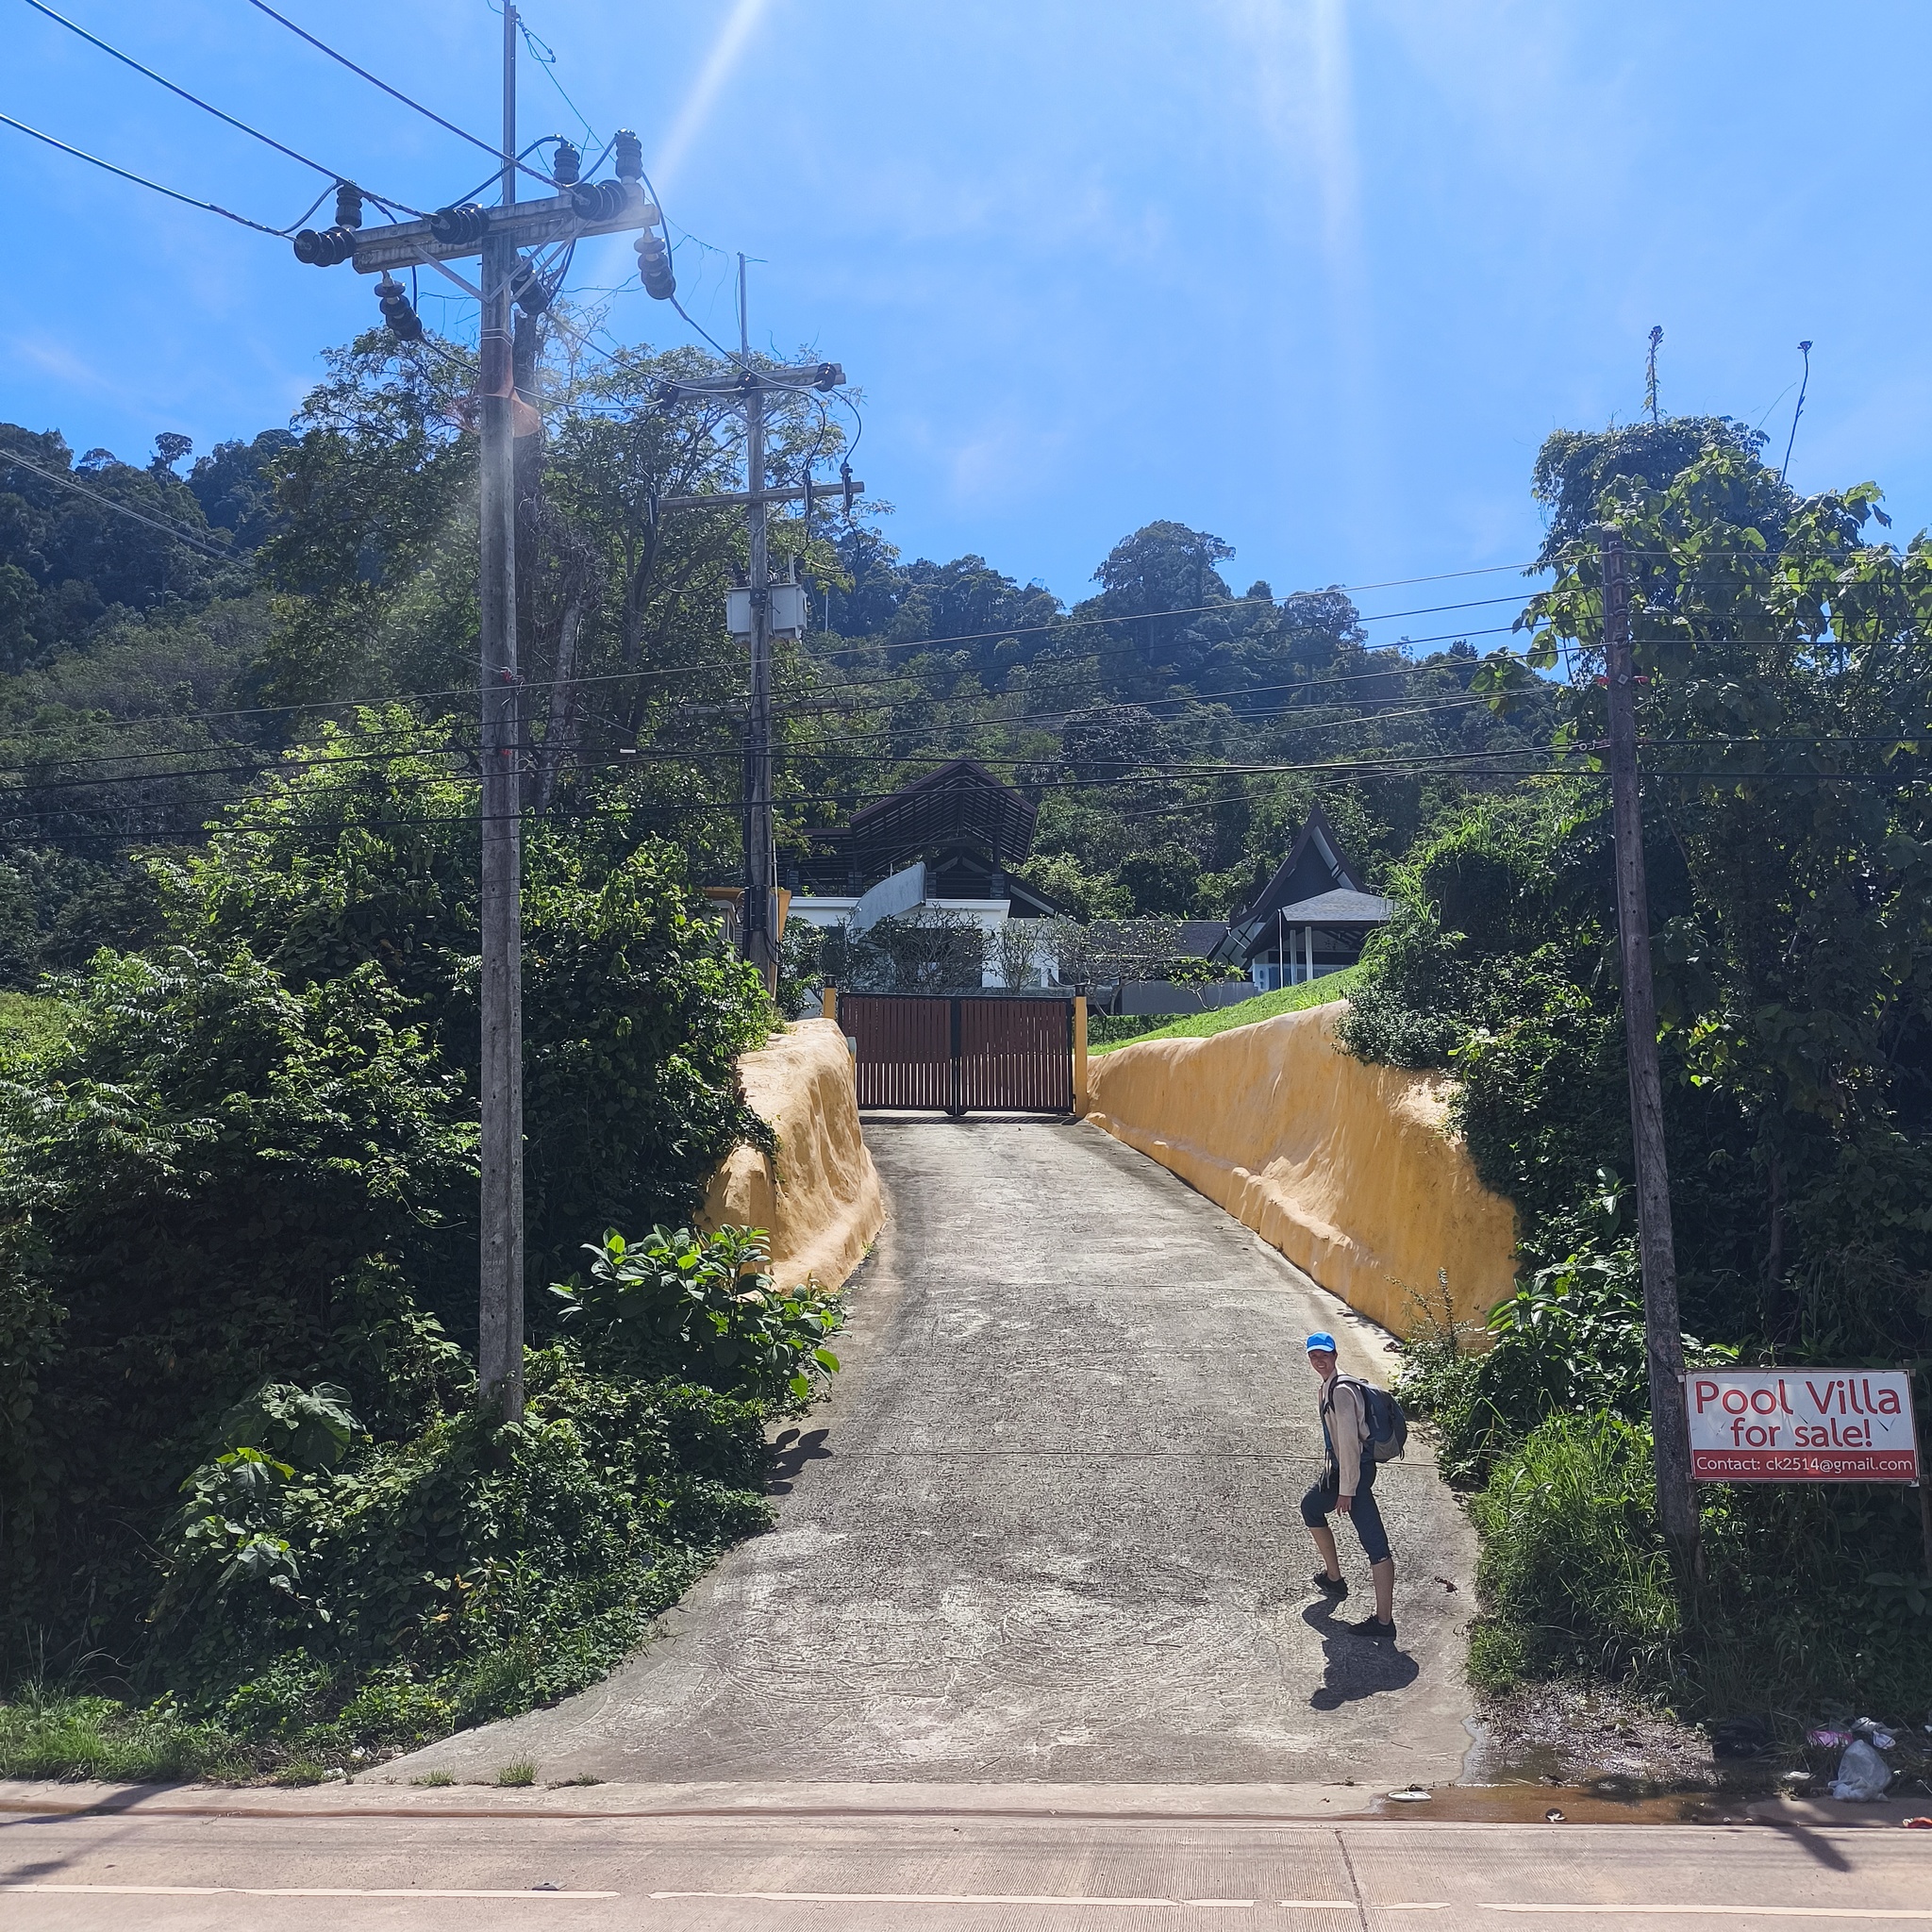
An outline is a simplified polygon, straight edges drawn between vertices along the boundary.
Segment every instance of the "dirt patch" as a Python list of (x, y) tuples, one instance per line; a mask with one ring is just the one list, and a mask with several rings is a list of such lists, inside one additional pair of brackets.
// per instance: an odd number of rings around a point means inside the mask
[(1612, 1685), (1556, 1682), (1522, 1686), (1502, 1695), (1481, 1699), (1474, 1726), (1478, 1740), (1464, 1766), (1461, 1782), (1472, 1784), (1544, 1783), (1574, 1789), (1604, 1787), (1636, 1793), (1712, 1790), (1734, 1783), (1733, 1767), (1716, 1762), (1709, 1738), (1668, 1710)]

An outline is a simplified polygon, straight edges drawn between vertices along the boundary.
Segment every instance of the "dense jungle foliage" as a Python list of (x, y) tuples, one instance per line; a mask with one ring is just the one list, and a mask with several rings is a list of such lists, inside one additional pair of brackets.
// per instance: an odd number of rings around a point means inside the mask
[[(1477, 1487), (1487, 1610), (1473, 1654), (1480, 1682), (1574, 1669), (1608, 1671), (1700, 1695), (1707, 1708), (1815, 1709), (1823, 1701), (1909, 1710), (1932, 1700), (1932, 1591), (1924, 1583), (1917, 1497), (1894, 1489), (1705, 1488), (1708, 1589), (1681, 1592), (1662, 1551), (1650, 1486), (1641, 1299), (1625, 1176), (1631, 1166), (1600, 685), (1601, 591), (1592, 518), (1621, 525), (1631, 555), (1648, 870), (1677, 1262), (1690, 1360), (1913, 1366), (1923, 1427), (1932, 1395), (1932, 792), (1924, 771), (1932, 543), (1890, 544), (1872, 485), (1799, 500), (1736, 433), (1707, 433), (1688, 451), (1683, 425), (1556, 441), (1538, 472), (1555, 502), (1552, 588), (1528, 602), (1529, 667), (1570, 661), (1556, 733), (1561, 773), (1449, 813), (1393, 874), (1403, 916), (1373, 947), (1343, 1035), (1357, 1055), (1460, 1075), (1459, 1121), (1482, 1177), (1519, 1208), (1522, 1274), (1483, 1354), (1460, 1353), (1445, 1326), (1413, 1351), (1409, 1390), (1436, 1419), (1449, 1473)], [(1532, 672), (1495, 677), (1499, 704)]]
[[(413, 718), (364, 712), (353, 730), (331, 728), (217, 822), (201, 854), (148, 859), (158, 931), (142, 952), (103, 951), (58, 987), (59, 1024), (22, 1040), (0, 1077), (0, 1182), (6, 1212), (0, 1324), (0, 1614), (11, 1670), (75, 1667), (203, 1703), (236, 1696), (286, 1652), (308, 1658), (309, 1702), (354, 1704), (373, 1668), (424, 1724), (454, 1722), (568, 1690), (621, 1653), (712, 1550), (761, 1520), (762, 1416), (796, 1398), (790, 1380), (727, 1360), (700, 1374), (676, 1351), (615, 1349), (603, 1334), (558, 1338), (530, 1357), (540, 1390), (523, 1424), (495, 1432), (475, 1409), (476, 857), (467, 795)], [(592, 834), (534, 833), (526, 853), (528, 1270), (537, 1284), (573, 1272), (586, 1235), (684, 1216), (723, 1154), (762, 1129), (736, 1093), (734, 1058), (769, 1031), (764, 991), (691, 904), (681, 853), (610, 820)], [(557, 1326), (538, 1297), (532, 1339)]]

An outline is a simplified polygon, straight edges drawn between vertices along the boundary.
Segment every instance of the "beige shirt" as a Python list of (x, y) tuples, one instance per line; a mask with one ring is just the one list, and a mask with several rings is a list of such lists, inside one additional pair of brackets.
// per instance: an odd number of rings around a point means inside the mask
[(1338, 1496), (1353, 1497), (1359, 1480), (1362, 1445), (1366, 1436), (1366, 1424), (1358, 1390), (1337, 1375), (1323, 1383), (1322, 1400), (1330, 1440), (1334, 1447), (1338, 1475)]

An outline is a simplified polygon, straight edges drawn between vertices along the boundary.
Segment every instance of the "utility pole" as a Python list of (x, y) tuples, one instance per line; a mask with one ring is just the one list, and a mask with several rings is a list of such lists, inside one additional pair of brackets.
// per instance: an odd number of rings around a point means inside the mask
[(1682, 1341), (1664, 1134), (1643, 851), (1636, 714), (1636, 691), (1625, 549), (1621, 532), (1611, 525), (1601, 539), (1606, 669), (1618, 913), (1650, 1400), (1659, 1521), (1683, 1577), (1702, 1574), (1698, 1512), (1690, 1468)]
[[(339, 183), (336, 225), (325, 231), (304, 230), (293, 239), (297, 260), (323, 268), (352, 260), (356, 273), (380, 275), (376, 290), (384, 319), (399, 341), (422, 341), (424, 326), (392, 270), (426, 266), (476, 300), (481, 308), (477, 423), (481, 437), (479, 596), (481, 922), (479, 1389), (484, 1401), (509, 1421), (523, 1415), (524, 1238), (521, 900), (522, 730), (517, 630), (515, 438), (541, 427), (534, 412), (516, 393), (511, 308), (534, 322), (556, 291), (525, 253), (600, 234), (639, 230), (640, 276), (652, 297), (669, 300), (675, 288), (661, 212), (643, 193), (641, 148), (635, 132), (621, 128), (612, 142), (614, 180), (582, 182), (577, 149), (558, 140), (547, 176), (558, 193), (517, 202), (516, 8), (507, 0), (503, 9), (501, 195), (499, 206), (449, 205), (422, 219), (361, 229), (362, 198), (352, 183)], [(472, 257), (480, 258), (480, 288), (448, 265)]]
[(660, 408), (688, 396), (734, 397), (743, 408), (746, 427), (746, 491), (660, 499), (658, 512), (745, 506), (749, 553), (746, 587), (727, 599), (727, 626), (749, 641), (749, 686), (742, 768), (744, 886), (741, 941), (745, 958), (761, 972), (769, 991), (776, 991), (779, 958), (772, 719), (771, 658), (774, 633), (797, 633), (806, 627), (806, 587), (790, 581), (774, 585), (769, 569), (768, 513), (772, 504), (803, 500), (808, 520), (816, 500), (841, 495), (846, 515), (864, 487), (842, 462), (839, 481), (816, 481), (808, 475), (798, 488), (767, 488), (765, 433), (767, 396), (774, 392), (830, 391), (846, 380), (841, 366), (828, 362), (758, 369), (750, 358), (744, 257), (740, 257), (741, 367), (732, 375), (663, 384), (656, 395)]
[[(515, 242), (500, 228), (486, 235), (481, 247), (482, 303), (479, 387), (481, 429), (479, 649), (481, 793), (481, 1168), (478, 1379), (481, 1394), (511, 1421), (523, 1415), (524, 1247), (521, 919), (521, 744), (518, 666), (510, 278), (520, 260)], [(506, 0), (503, 10), (503, 169), (500, 207), (515, 203), (517, 9)]]
[[(745, 394), (749, 615), (751, 624), (748, 709), (744, 767), (744, 956), (763, 975), (769, 991), (777, 991), (778, 943), (775, 898), (777, 886), (771, 730), (771, 666), (772, 617), (769, 571), (763, 387), (755, 385)], [(741, 365), (749, 370), (747, 264), (743, 254), (739, 255), (739, 295)]]

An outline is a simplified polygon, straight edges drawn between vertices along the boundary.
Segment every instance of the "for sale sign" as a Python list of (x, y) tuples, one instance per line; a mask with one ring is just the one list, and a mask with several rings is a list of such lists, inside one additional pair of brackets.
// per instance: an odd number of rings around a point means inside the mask
[(1804, 1369), (1694, 1372), (1686, 1377), (1693, 1478), (1706, 1481), (1830, 1481), (1916, 1482), (1921, 1474), (1908, 1374), (1897, 1372)]

